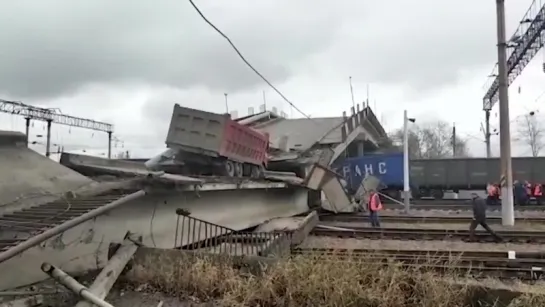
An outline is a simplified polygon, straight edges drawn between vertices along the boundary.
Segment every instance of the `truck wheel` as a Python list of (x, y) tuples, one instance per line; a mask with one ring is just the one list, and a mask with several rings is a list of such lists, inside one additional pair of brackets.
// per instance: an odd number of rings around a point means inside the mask
[(225, 162), (225, 172), (226, 176), (230, 177), (234, 177), (235, 175), (235, 166), (233, 161), (228, 160), (226, 161)]
[(235, 176), (240, 178), (243, 177), (243, 165), (241, 163), (235, 162), (234, 164)]

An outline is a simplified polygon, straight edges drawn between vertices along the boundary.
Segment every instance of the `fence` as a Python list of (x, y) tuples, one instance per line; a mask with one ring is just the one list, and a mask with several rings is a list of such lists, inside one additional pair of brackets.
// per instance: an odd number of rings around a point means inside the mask
[(183, 250), (196, 250), (211, 253), (216, 253), (227, 254), (235, 256), (243, 255), (268, 256), (284, 256), (289, 255), (291, 246), (292, 237), (292, 233), (286, 232), (243, 232), (212, 223), (193, 217), (189, 216), (189, 213), (181, 209), (177, 209), (177, 222), (175, 234), (175, 244), (174, 248), (180, 248)]

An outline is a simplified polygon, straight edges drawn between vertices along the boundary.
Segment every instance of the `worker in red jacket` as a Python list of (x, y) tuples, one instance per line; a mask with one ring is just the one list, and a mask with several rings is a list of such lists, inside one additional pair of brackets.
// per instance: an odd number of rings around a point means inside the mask
[(541, 205), (542, 200), (543, 196), (543, 188), (541, 184), (540, 183), (536, 183), (533, 190), (533, 196), (535, 197), (537, 204), (537, 205)]
[(499, 193), (498, 189), (495, 184), (489, 183), (487, 185), (487, 195), (486, 202), (488, 206), (493, 206), (498, 204), (499, 197)]
[(496, 183), (497, 184), (493, 184), (494, 188), (494, 195), (495, 203), (496, 205), (500, 205), (500, 201), (501, 191), (500, 185)]
[(525, 181), (524, 185), (528, 200), (531, 198), (532, 194), (532, 185), (529, 181)]
[(382, 209), (382, 205), (379, 194), (378, 194), (376, 190), (371, 190), (369, 194), (368, 208), (369, 212), (369, 216), (370, 222), (372, 227), (380, 227), (380, 223), (378, 213)]

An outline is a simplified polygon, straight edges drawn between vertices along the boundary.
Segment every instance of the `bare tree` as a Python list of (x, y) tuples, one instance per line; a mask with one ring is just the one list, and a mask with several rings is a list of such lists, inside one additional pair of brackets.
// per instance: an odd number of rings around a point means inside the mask
[(517, 130), (516, 141), (517, 141), (529, 147), (530, 150), (533, 157), (537, 157), (545, 146), (544, 138), (545, 134), (545, 128), (542, 124), (540, 120), (533, 114), (529, 114), (524, 116), (521, 120), (517, 121)]
[(119, 159), (129, 159), (130, 157), (130, 152), (127, 150), (128, 151), (120, 152), (117, 154), (116, 153), (116, 158)]
[[(453, 156), (454, 147), (456, 152), (455, 157), (469, 157), (466, 140), (457, 136), (455, 140), (455, 147), (453, 144), (452, 126), (442, 120), (436, 122), (429, 122), (418, 126), (414, 125), (409, 132), (409, 155), (411, 158), (422, 159), (448, 158)], [(397, 129), (392, 135), (393, 142), (399, 149), (403, 144), (403, 129)]]

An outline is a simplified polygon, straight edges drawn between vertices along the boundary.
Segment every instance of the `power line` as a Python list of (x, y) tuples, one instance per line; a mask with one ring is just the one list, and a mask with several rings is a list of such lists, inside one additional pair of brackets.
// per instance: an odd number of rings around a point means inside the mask
[(111, 124), (96, 121), (89, 119), (61, 114), (59, 108), (42, 108), (29, 105), (16, 101), (11, 101), (0, 99), (0, 112), (22, 116), (26, 119), (26, 124), (25, 122), (27, 139), (29, 134), (31, 120), (39, 120), (47, 123), (47, 133), (46, 156), (50, 156), (50, 149), (51, 127), (52, 123), (57, 123), (63, 125), (76, 127), (93, 130), (106, 132), (108, 135), (108, 144), (109, 152), (108, 157), (110, 157), (111, 146), (113, 127)]
[[(507, 44), (509, 55), (507, 60), (508, 86), (521, 74), (524, 69), (543, 46), (545, 41), (541, 38), (545, 27), (545, 5), (540, 1), (534, 0), (520, 22), (518, 27), (515, 33)], [(494, 105), (499, 99), (499, 75), (497, 69), (498, 65), (496, 62), (492, 74), (488, 77), (494, 77), (483, 99), (483, 110), (491, 110)]]
[(244, 63), (251, 69), (278, 94), (292, 107), (301, 114), (308, 119), (312, 120), (309, 116), (302, 111), (294, 104), (288, 99), (270, 82), (256, 69), (249, 63), (234, 44), (227, 35), (226, 35), (211, 22), (205, 17), (198, 7), (194, 4), (193, 0), (189, 0), (189, 1), (193, 7), (203, 20), (217, 32), (225, 39), (226, 39), (231, 46), (235, 51)]
[(485, 142), (485, 139), (482, 138), (474, 135), (470, 133), (466, 132), (462, 132), (464, 131), (460, 132), (459, 133), (463, 135), (467, 138), (469, 139), (473, 139), (481, 142)]
[(113, 125), (106, 123), (84, 118), (61, 114), (57, 109), (49, 108), (41, 108), (29, 105), (19, 102), (0, 99), (0, 112), (21, 116), (35, 120), (45, 121), (45, 122), (49, 121), (63, 125), (76, 127), (93, 130), (111, 133), (113, 130)]

